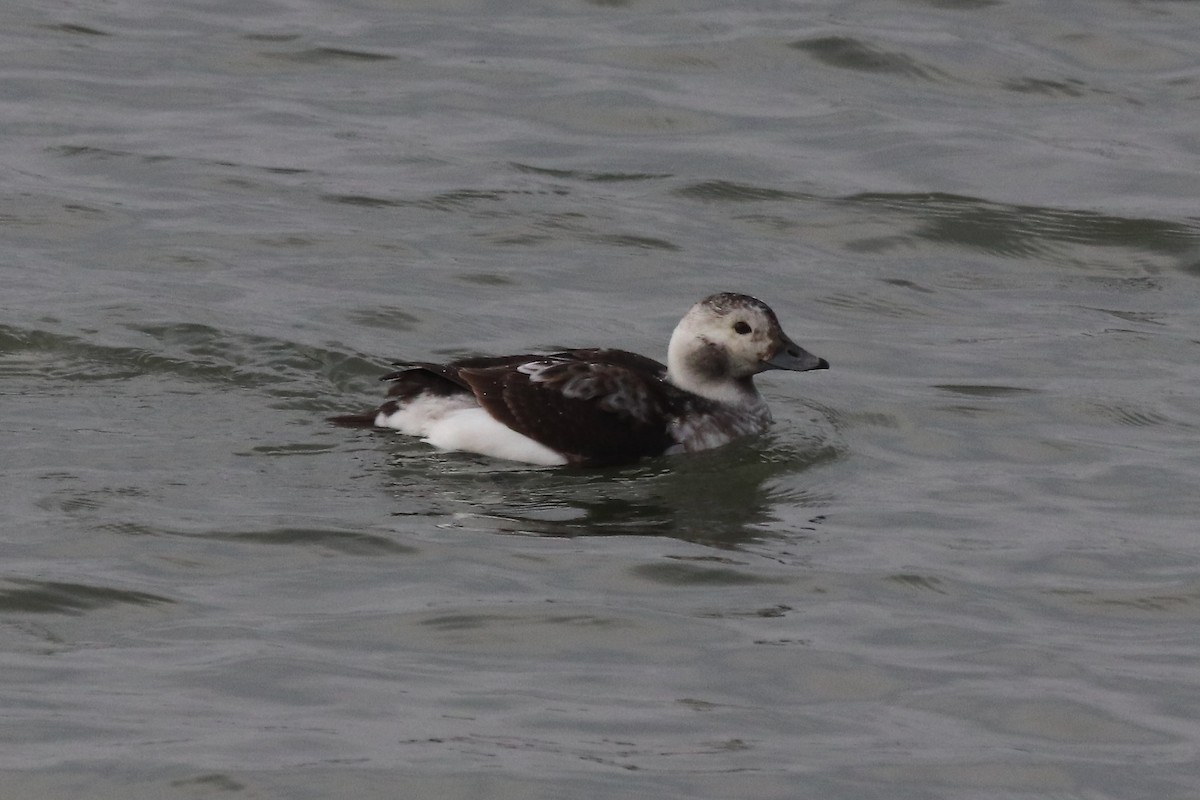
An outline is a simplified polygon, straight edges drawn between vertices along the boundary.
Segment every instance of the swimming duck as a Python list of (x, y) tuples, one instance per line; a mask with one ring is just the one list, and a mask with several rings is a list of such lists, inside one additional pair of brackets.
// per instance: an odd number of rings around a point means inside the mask
[(338, 425), (397, 429), (444, 450), (465, 451), (541, 465), (611, 465), (633, 462), (644, 457), (712, 449), (744, 436), (762, 433), (773, 419), (753, 382), (753, 375), (772, 369), (799, 371), (828, 369), (828, 362), (802, 349), (784, 333), (774, 312), (764, 302), (744, 294), (718, 293), (699, 301), (684, 315), (670, 338), (666, 365), (635, 353), (612, 349), (576, 349), (552, 353), (466, 358), (447, 363), (405, 362), (380, 379), (392, 382), (385, 402), (375, 411), (329, 418)]

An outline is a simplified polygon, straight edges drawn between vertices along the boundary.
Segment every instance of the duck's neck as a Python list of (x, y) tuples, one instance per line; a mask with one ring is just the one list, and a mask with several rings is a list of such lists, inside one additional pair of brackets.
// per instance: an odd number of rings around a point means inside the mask
[(750, 378), (736, 380), (732, 379), (720, 382), (697, 380), (695, 376), (682, 372), (668, 370), (667, 379), (679, 388), (699, 396), (725, 405), (739, 407), (753, 407), (763, 403), (762, 399)]
[(726, 405), (741, 407), (754, 407), (762, 403), (751, 376), (735, 377), (731, 374), (726, 355), (719, 347), (702, 343), (690, 342), (688, 346), (683, 346), (673, 337), (668, 353), (667, 366), (667, 379), (678, 388)]

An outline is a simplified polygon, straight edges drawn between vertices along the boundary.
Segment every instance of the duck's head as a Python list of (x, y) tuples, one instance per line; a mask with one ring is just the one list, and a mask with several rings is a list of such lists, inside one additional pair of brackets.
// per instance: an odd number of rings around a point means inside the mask
[(770, 369), (803, 371), (829, 368), (828, 362), (804, 350), (784, 333), (774, 312), (762, 301), (746, 295), (731, 293), (718, 293), (710, 296), (694, 305), (678, 324), (671, 338), (668, 353), (668, 374), (671, 381), (681, 388), (712, 399), (727, 402), (741, 402), (756, 396), (751, 376)]

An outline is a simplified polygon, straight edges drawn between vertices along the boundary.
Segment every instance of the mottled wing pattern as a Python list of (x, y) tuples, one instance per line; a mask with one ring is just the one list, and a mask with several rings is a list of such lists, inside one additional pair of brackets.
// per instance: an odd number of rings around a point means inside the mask
[(533, 356), (519, 364), (460, 368), (459, 375), (473, 389), (481, 405), (499, 421), (542, 444), (566, 455), (573, 463), (593, 465), (628, 462), (646, 456), (660, 454), (675, 442), (668, 429), (675, 391), (662, 377), (666, 369), (653, 360), (621, 351), (567, 351), (546, 356)]
[(658, 361), (639, 354), (623, 350), (602, 348), (568, 350), (552, 353), (547, 356), (523, 356), (525, 361), (548, 357), (624, 367), (635, 372), (660, 378), (666, 378), (667, 367)]

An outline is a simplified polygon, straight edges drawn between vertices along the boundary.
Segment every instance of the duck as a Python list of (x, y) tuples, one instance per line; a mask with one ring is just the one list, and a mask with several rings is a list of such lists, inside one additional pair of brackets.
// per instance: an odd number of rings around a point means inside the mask
[(380, 377), (390, 383), (385, 402), (370, 412), (329, 417), (338, 426), (399, 430), (444, 451), (463, 451), (542, 466), (605, 466), (629, 464), (648, 457), (701, 451), (764, 432), (772, 421), (770, 410), (754, 384), (754, 377), (767, 370), (805, 371), (829, 369), (829, 363), (799, 346), (784, 332), (774, 311), (765, 302), (744, 294), (720, 292), (700, 300), (685, 313), (670, 337), (665, 364), (630, 351), (602, 348), (573, 349), (541, 354), (469, 357), (447, 362), (393, 362), (398, 369)]

